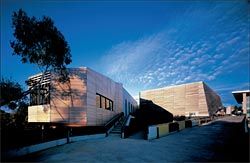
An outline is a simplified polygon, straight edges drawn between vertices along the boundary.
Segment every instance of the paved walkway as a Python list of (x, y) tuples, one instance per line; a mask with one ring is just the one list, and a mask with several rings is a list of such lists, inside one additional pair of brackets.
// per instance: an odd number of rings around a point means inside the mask
[(122, 139), (118, 136), (113, 135), (102, 139), (77, 142), (45, 150), (25, 157), (18, 161), (65, 162), (134, 162), (132, 163), (141, 162), (182, 162), (197, 161), (201, 162), (206, 161), (247, 161), (248, 159), (249, 135), (243, 133), (243, 129), (240, 124), (241, 117), (231, 117), (224, 120), (217, 121), (207, 125), (198, 127), (190, 128), (167, 136), (162, 138), (149, 141), (148, 140), (138, 139), (138, 137)]

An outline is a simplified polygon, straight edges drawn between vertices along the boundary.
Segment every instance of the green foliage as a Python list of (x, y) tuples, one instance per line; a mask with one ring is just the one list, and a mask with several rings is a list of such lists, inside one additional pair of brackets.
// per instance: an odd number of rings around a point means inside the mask
[(21, 9), (17, 10), (19, 11), (13, 13), (12, 18), (12, 26), (14, 30), (14, 34), (15, 40), (10, 42), (10, 44), (13, 49), (13, 55), (17, 55), (21, 57), (21, 61), (24, 63), (30, 63), (38, 65), (41, 71), (46, 71), (50, 68), (59, 73), (61, 81), (64, 81), (68, 79), (67, 75), (66, 66), (71, 63), (71, 58), (70, 49), (68, 44), (65, 40), (61, 32), (54, 26), (54, 22), (49, 17), (45, 16), (40, 20), (39, 20), (34, 17), (30, 17)]
[(2, 110), (0, 110), (1, 122), (1, 128), (20, 128), (24, 127), (27, 123), (28, 107), (27, 103), (24, 101), (27, 99), (23, 98), (22, 91), (23, 93), (23, 91), (20, 85), (17, 83), (13, 81), (6, 79), (2, 78), (0, 82), (1, 94), (1, 101), (0, 106), (7, 105), (11, 109), (15, 111), (12, 113), (7, 113)]
[(17, 108), (14, 113), (7, 113), (1, 110), (0, 109), (1, 123), (1, 128), (4, 129), (16, 128), (20, 129), (25, 127), (26, 124), (27, 126), (28, 120), (28, 105), (24, 102), (19, 102)]
[(0, 106), (2, 106), (8, 104), (11, 109), (15, 109), (15, 103), (12, 103), (11, 101), (19, 99), (23, 98), (22, 97), (22, 93), (23, 91), (20, 85), (17, 83), (13, 81), (11, 81), (7, 79), (2, 78), (0, 82), (0, 87), (1, 91), (0, 96)]
[(8, 127), (15, 126), (13, 125), (15, 120), (14, 119), (14, 115), (9, 113), (7, 113), (2, 110), (0, 110), (0, 114), (1, 120), (0, 118), (1, 122), (1, 129), (10, 128)]
[(28, 104), (22, 101), (22, 103), (21, 101), (18, 105), (18, 108), (15, 113), (14, 115), (15, 125), (18, 128), (22, 127), (26, 125), (27, 125), (28, 121)]

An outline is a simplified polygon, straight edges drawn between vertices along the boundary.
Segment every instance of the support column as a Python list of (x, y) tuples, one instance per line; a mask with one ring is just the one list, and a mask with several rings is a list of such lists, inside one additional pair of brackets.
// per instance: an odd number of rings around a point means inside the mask
[(41, 139), (43, 143), (44, 140), (44, 124), (42, 124), (41, 127)]
[(246, 108), (247, 110), (246, 106), (247, 102), (246, 93), (243, 93), (243, 99), (242, 104), (243, 114), (246, 114), (247, 112), (247, 111)]
[(71, 128), (67, 126), (66, 128), (67, 132), (67, 143), (70, 143), (70, 139), (71, 133), (72, 128)]

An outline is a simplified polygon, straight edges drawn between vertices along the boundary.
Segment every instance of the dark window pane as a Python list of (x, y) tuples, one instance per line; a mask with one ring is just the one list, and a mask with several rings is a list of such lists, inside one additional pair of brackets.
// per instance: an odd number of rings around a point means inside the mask
[(128, 113), (130, 113), (130, 102), (128, 102)]
[(109, 99), (108, 98), (101, 95), (97, 93), (96, 94), (96, 106), (100, 106), (98, 107), (101, 108), (113, 111), (113, 101)]

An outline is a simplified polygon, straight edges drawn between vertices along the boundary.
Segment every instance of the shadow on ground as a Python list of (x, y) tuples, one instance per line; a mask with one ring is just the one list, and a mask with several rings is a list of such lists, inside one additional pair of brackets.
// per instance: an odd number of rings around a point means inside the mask
[(111, 136), (101, 139), (91, 140), (73, 143), (56, 147), (13, 160), (14, 161), (23, 161), (27, 162), (30, 161), (35, 162), (39, 161), (44, 162), (134, 162), (202, 162), (249, 162), (249, 134), (244, 133), (244, 129), (241, 122), (237, 121), (233, 118), (225, 121), (217, 121), (207, 125), (189, 128), (162, 138), (149, 141), (141, 138), (142, 133), (138, 132), (127, 139), (121, 139), (120, 136)]

